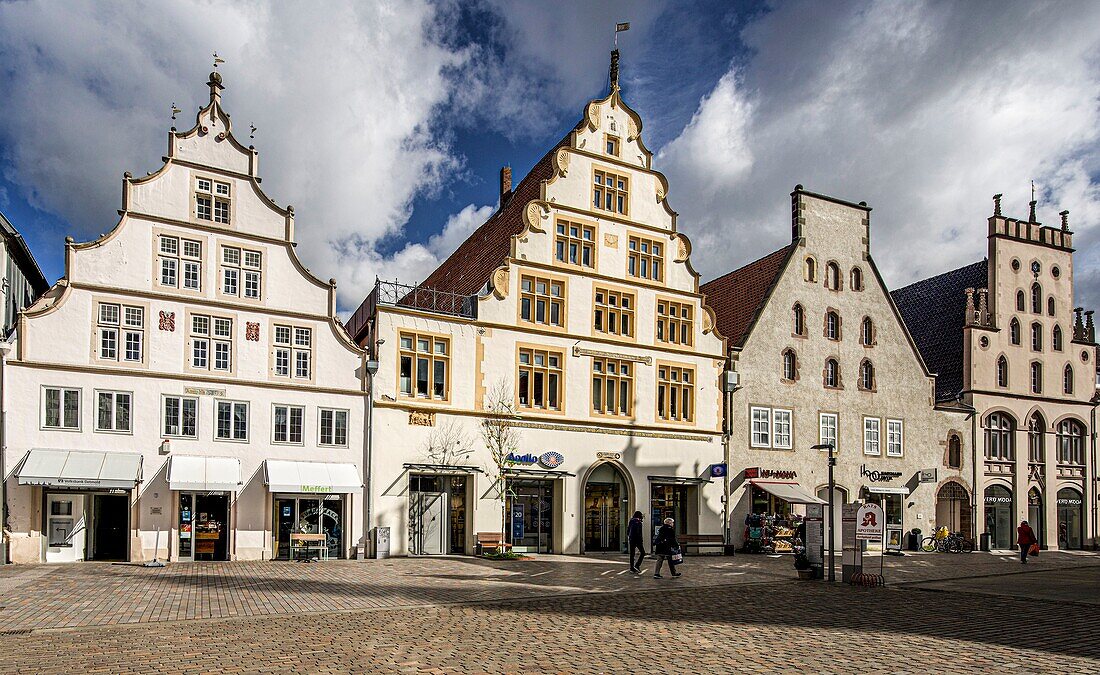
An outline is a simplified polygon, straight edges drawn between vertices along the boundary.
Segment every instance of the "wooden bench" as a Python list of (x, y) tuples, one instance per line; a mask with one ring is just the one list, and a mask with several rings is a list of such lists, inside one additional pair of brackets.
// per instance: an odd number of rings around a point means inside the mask
[(328, 560), (328, 548), (326, 535), (322, 533), (310, 534), (312, 533), (292, 533), (290, 536), (290, 556), (292, 560), (295, 559), (295, 554), (304, 552), (308, 555), (310, 551), (315, 551), (320, 555), (317, 556), (322, 560)]
[(486, 550), (492, 550), (498, 552), (512, 548), (512, 544), (505, 542), (500, 532), (481, 532), (476, 534), (476, 544), (475, 555), (481, 555)]
[(697, 548), (710, 547), (725, 548), (725, 543), (723, 535), (719, 534), (681, 534), (676, 537), (682, 549), (693, 547)]

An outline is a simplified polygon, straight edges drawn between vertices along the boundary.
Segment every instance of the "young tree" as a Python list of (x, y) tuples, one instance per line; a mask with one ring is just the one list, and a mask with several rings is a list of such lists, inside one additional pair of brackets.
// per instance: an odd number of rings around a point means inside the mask
[(512, 389), (507, 381), (501, 380), (486, 393), (485, 402), (485, 414), (480, 425), (480, 433), (483, 441), (490, 454), (492, 465), (489, 469), (498, 488), (501, 518), (501, 542), (505, 540), (507, 517), (506, 507), (507, 487), (505, 474), (510, 465), (506, 458), (512, 453), (516, 451), (519, 445), (519, 428), (513, 423), (518, 417), (515, 407)]

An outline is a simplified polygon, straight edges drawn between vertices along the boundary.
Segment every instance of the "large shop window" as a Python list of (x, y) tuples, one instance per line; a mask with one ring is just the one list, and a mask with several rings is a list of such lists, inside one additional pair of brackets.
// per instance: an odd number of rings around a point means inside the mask
[(449, 373), (450, 359), (449, 338), (421, 334), (401, 333), (400, 338), (399, 377), (399, 391), (402, 396), (442, 401), (449, 401)]
[(986, 487), (984, 497), (986, 528), (986, 532), (990, 534), (991, 545), (997, 549), (1010, 549), (1015, 548), (1016, 536), (1016, 525), (1014, 521), (1014, 515), (1015, 511), (1012, 492), (1006, 487), (998, 485)]
[(1058, 532), (1058, 547), (1063, 550), (1074, 550), (1082, 548), (1084, 528), (1084, 514), (1083, 510), (1084, 502), (1081, 492), (1071, 488), (1063, 488), (1058, 491), (1057, 498)]
[(409, 474), (409, 551), (411, 555), (464, 554), (466, 549), (466, 529), (467, 475), (445, 475)]
[(562, 407), (563, 364), (564, 356), (559, 352), (529, 348), (520, 348), (518, 353), (517, 396), (519, 407), (529, 409), (560, 411)]
[(517, 478), (505, 478), (506, 486), (507, 541), (513, 545), (513, 550), (517, 552), (554, 553), (554, 533), (556, 528), (554, 484), (553, 480)]

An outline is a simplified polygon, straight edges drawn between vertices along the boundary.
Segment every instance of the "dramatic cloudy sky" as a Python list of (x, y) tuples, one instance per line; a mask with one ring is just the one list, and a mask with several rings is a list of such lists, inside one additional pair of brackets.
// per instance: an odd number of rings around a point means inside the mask
[(1100, 306), (1100, 3), (774, 2), (751, 3), (519, 2), (501, 0), (283, 3), (235, 2), (0, 2), (0, 209), (24, 232), (51, 282), (62, 274), (63, 237), (86, 240), (115, 226), (123, 171), (139, 174), (159, 168), (172, 102), (185, 110), (185, 127), (205, 95), (211, 51), (224, 55), (225, 101), (240, 136), (254, 122), (265, 189), (278, 203), (296, 206), (300, 255), (319, 276), (338, 278), (342, 311), (355, 308), (377, 276), (420, 280), (494, 209), (497, 169), (510, 163), (518, 179), (580, 116), (585, 101), (603, 94), (613, 23), (633, 22), (620, 41), (624, 95), (646, 121), (644, 136), (671, 182), (670, 202), (695, 243), (695, 265), (708, 279), (775, 249), (789, 237), (789, 193), (795, 184), (873, 206), (873, 252), (892, 287), (982, 258), (992, 194), (1003, 191), (1008, 214), (1026, 216), (1031, 180), (1039, 187), (1039, 219), (1054, 225), (1065, 207), (1077, 236), (1078, 303)]

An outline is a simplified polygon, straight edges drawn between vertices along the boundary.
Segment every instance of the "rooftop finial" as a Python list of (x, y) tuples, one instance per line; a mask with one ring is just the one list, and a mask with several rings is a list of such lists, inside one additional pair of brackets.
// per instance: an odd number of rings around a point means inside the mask
[(1031, 182), (1031, 200), (1029, 204), (1030, 207), (1029, 220), (1030, 223), (1037, 223), (1036, 214), (1036, 206), (1037, 202), (1035, 198), (1035, 184), (1033, 179)]
[(1069, 211), (1064, 209), (1059, 215), (1061, 216), (1061, 227), (1063, 231), (1069, 231), (1069, 223), (1068, 219)]
[(1003, 195), (999, 193), (993, 196), (994, 204), (994, 216), (1002, 216), (1001, 205), (1001, 200)]
[(610, 86), (613, 91), (619, 88), (618, 80), (619, 76), (619, 51), (616, 49), (611, 52), (611, 58), (609, 74), (610, 80)]

